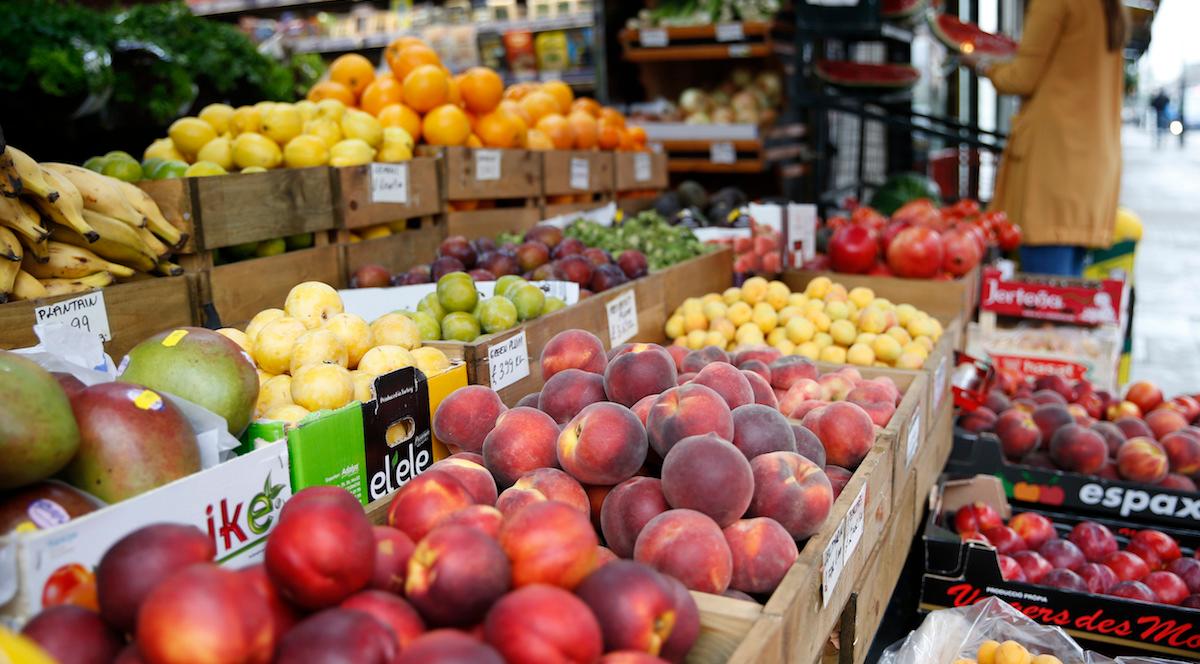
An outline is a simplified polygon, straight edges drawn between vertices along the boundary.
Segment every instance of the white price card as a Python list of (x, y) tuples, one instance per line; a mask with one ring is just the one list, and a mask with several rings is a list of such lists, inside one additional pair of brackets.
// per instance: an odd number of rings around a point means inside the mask
[(730, 58), (742, 58), (750, 56), (751, 52), (751, 48), (749, 44), (741, 43), (736, 44), (731, 44), (728, 48), (728, 54)]
[(731, 164), (735, 162), (737, 157), (736, 150), (732, 142), (724, 141), (719, 141), (710, 144), (710, 161), (715, 164)]
[(738, 22), (732, 22), (730, 23), (721, 23), (717, 24), (715, 32), (717, 42), (723, 42), (740, 41), (744, 39), (744, 32), (742, 23)]
[(860, 489), (845, 518), (843, 554), (844, 561), (849, 561), (862, 537), (865, 525), (865, 510), (866, 488), (864, 484)]
[(589, 189), (590, 183), (590, 165), (587, 158), (579, 158), (573, 157), (570, 161), (569, 184), (570, 188), (574, 189), (585, 190)]
[(47, 325), (58, 324), (97, 334), (103, 343), (112, 340), (103, 292), (98, 290), (74, 298), (35, 308), (35, 324)]
[(570, 281), (531, 281), (529, 283), (540, 288), (547, 297), (556, 297), (562, 300), (568, 305), (578, 303), (580, 287), (578, 283)]
[(906, 466), (910, 465), (919, 447), (920, 441), (920, 426), (921, 424), (920, 413), (916, 413), (910, 423), (910, 427), (907, 434), (906, 447)]
[(638, 323), (638, 312), (634, 288), (630, 288), (623, 293), (606, 304), (610, 342), (610, 346), (614, 347), (636, 336), (639, 330)]
[(816, 246), (817, 209), (815, 205), (789, 203), (787, 207), (787, 248), (785, 254), (792, 266), (798, 267), (815, 256)]
[(369, 173), (371, 195), (371, 203), (385, 203), (408, 204), (409, 173), (408, 164), (402, 163), (371, 163)]
[(499, 390), (513, 384), (530, 375), (528, 351), (525, 331), (523, 330), (512, 336), (488, 348), (490, 387), (494, 390)]
[(822, 594), (823, 606), (828, 606), (844, 567), (844, 534), (845, 521), (839, 522), (822, 554)]
[(639, 32), (639, 42), (642, 47), (655, 48), (666, 47), (669, 43), (669, 37), (666, 29), (641, 29)]
[(652, 176), (652, 162), (650, 154), (643, 152), (634, 153), (634, 178), (636, 182), (643, 182), (651, 180)]
[(498, 150), (476, 149), (475, 152), (475, 179), (478, 181), (494, 181), (501, 179), (501, 152)]
[(940, 408), (945, 392), (947, 374), (948, 358), (944, 355), (940, 360), (934, 375), (934, 383), (933, 400), (936, 408)]

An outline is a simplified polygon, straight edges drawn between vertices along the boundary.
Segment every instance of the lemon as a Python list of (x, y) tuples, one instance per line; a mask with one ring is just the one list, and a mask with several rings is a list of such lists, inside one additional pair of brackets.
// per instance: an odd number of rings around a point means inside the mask
[(157, 158), (166, 161), (185, 161), (184, 157), (178, 150), (170, 138), (161, 138), (154, 141), (146, 149), (143, 154), (143, 159)]
[(383, 128), (376, 118), (368, 113), (354, 109), (350, 109), (345, 112), (340, 122), (341, 127), (344, 137), (348, 139), (360, 139), (372, 147), (377, 147), (381, 144), (383, 137)]
[(267, 172), (267, 169), (260, 166), (249, 166), (240, 170), (241, 174), (262, 173)]
[(242, 106), (235, 111), (231, 119), (230, 130), (235, 136), (242, 133), (255, 132), (259, 131), (261, 123), (261, 114), (257, 108), (250, 106)]
[(305, 122), (312, 120), (317, 116), (318, 108), (315, 102), (308, 100), (302, 100), (297, 102), (293, 105), (300, 114), (302, 118)]
[(374, 159), (375, 150), (363, 140), (355, 138), (341, 140), (330, 149), (329, 165), (337, 167), (358, 165), (370, 163)]
[(227, 170), (218, 164), (206, 161), (198, 161), (188, 167), (184, 172), (184, 177), (196, 177), (222, 175), (227, 174)]
[(339, 122), (343, 116), (346, 110), (346, 106), (340, 101), (336, 99), (325, 99), (316, 103), (317, 111), (317, 117), (328, 119)]
[(337, 122), (326, 118), (316, 118), (306, 122), (304, 126), (304, 133), (310, 135), (316, 136), (322, 139), (325, 143), (327, 147), (331, 147), (343, 139), (341, 129)]
[(185, 155), (195, 155), (210, 141), (217, 137), (217, 132), (207, 122), (194, 117), (185, 117), (176, 121), (169, 127), (168, 134), (176, 148)]
[(205, 107), (199, 112), (198, 117), (209, 124), (217, 134), (223, 134), (229, 131), (232, 119), (235, 112), (234, 108), (226, 104), (214, 103)]
[(276, 104), (276, 102), (270, 101), (261, 101), (254, 104), (253, 107), (259, 111), (260, 115), (264, 115), (266, 112), (268, 110)]
[(208, 161), (216, 164), (227, 170), (233, 168), (233, 160), (232, 141), (227, 137), (222, 136), (209, 141), (197, 154), (197, 161)]
[(303, 120), (299, 111), (289, 104), (274, 104), (263, 112), (260, 132), (282, 146), (300, 134), (303, 128)]
[(233, 161), (240, 168), (251, 166), (258, 166), (269, 169), (278, 166), (282, 160), (282, 153), (279, 146), (272, 140), (260, 134), (251, 132), (238, 135), (233, 144)]
[(384, 129), (383, 136), (383, 143), (378, 155), (378, 161), (385, 162), (402, 162), (412, 159), (414, 143), (410, 134), (401, 127), (389, 127)]
[(293, 138), (289, 141), (283, 151), (284, 165), (290, 168), (301, 168), (325, 165), (329, 158), (329, 149), (320, 137), (308, 135), (301, 135)]

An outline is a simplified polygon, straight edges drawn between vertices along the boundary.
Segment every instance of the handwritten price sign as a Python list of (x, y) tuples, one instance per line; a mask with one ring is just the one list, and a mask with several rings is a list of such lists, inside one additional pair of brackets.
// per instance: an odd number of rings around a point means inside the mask
[(515, 383), (530, 375), (528, 351), (525, 331), (523, 330), (516, 334), (488, 348), (490, 386), (494, 390), (499, 390)]
[(477, 181), (492, 181), (501, 179), (501, 153), (497, 150), (481, 150), (475, 150), (475, 176)]
[(616, 346), (632, 338), (638, 334), (638, 312), (635, 291), (631, 288), (624, 293), (610, 301), (606, 304), (610, 342), (611, 346)]
[(35, 324), (59, 324), (97, 334), (103, 343), (112, 340), (103, 292), (95, 291), (81, 296), (40, 307), (35, 308)]
[(409, 179), (408, 164), (397, 164), (371, 163), (370, 168), (371, 199), (372, 203), (386, 203), (407, 204)]

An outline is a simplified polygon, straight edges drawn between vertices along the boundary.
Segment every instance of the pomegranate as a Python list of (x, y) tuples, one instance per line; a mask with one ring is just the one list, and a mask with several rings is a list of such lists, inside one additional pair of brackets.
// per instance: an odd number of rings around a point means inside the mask
[(882, 254), (886, 255), (889, 247), (895, 236), (905, 229), (911, 226), (908, 222), (900, 221), (890, 221), (880, 234), (880, 249)]
[(871, 207), (864, 206), (855, 209), (851, 215), (851, 224), (864, 226), (877, 233), (882, 230), (888, 222), (887, 218)]
[(904, 221), (916, 226), (925, 226), (940, 231), (945, 229), (945, 222), (939, 209), (928, 199), (917, 199), (905, 204), (894, 213), (891, 218), (893, 222), (898, 221)]
[(943, 264), (943, 251), (941, 237), (938, 232), (923, 226), (914, 226), (898, 233), (889, 246), (887, 254), (887, 265), (896, 276), (907, 278), (931, 278), (937, 275)]
[(962, 276), (968, 273), (980, 262), (982, 255), (979, 241), (970, 230), (953, 229), (942, 236), (942, 251), (943, 255), (942, 268), (945, 272), (954, 276)]
[(875, 234), (864, 225), (847, 225), (835, 231), (829, 243), (828, 251), (832, 268), (838, 272), (857, 274), (865, 273), (876, 261), (879, 249)]

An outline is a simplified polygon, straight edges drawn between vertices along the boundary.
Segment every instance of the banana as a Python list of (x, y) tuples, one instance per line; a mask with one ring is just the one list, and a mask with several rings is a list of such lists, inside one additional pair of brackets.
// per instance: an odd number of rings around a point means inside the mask
[(50, 162), (42, 164), (43, 168), (56, 172), (74, 184), (82, 196), (84, 208), (95, 211), (118, 220), (135, 228), (140, 228), (146, 225), (146, 219), (138, 212), (133, 207), (113, 184), (114, 179), (90, 170), (68, 164)]
[(22, 246), (14, 233), (6, 227), (0, 227), (0, 259), (0, 263), (13, 262), (19, 262), (22, 260), (23, 252)]
[(23, 235), (18, 235), (18, 239), (25, 250), (25, 259), (43, 263), (49, 260), (48, 235), (46, 239), (35, 242), (27, 238)]
[(53, 171), (46, 169), (42, 169), (47, 180), (55, 189), (59, 195), (55, 201), (34, 197), (32, 201), (35, 207), (51, 220), (69, 228), (89, 242), (96, 242), (101, 235), (85, 221), (82, 214), (84, 208), (82, 196), (76, 187), (66, 178)]
[(76, 279), (45, 279), (40, 281), (46, 291), (47, 296), (51, 296), (80, 293), (110, 285), (114, 282), (113, 276), (107, 272), (99, 272)]
[(163, 276), (179, 276), (184, 274), (184, 268), (167, 260), (159, 260), (156, 267), (155, 272)]
[(139, 271), (147, 272), (154, 269), (156, 261), (144, 247), (134, 231), (123, 224), (114, 220), (108, 221), (125, 232), (109, 233), (107, 229), (104, 235), (94, 243), (89, 243), (80, 235), (72, 229), (59, 225), (51, 226), (51, 238), (57, 241), (85, 248), (106, 259), (132, 268)]
[(170, 255), (171, 249), (162, 242), (151, 232), (145, 228), (138, 228), (137, 232), (144, 245), (156, 259), (164, 259)]
[[(17, 276), (21, 269), (21, 258), (22, 252), (21, 247), (15, 235), (6, 228), (0, 228), (0, 247), (4, 247), (4, 251), (9, 252), (7, 256), (0, 256), (9, 260), (0, 260), (0, 302), (7, 302), (12, 296)], [(11, 259), (15, 251), (15, 260)]]
[(23, 259), (23, 269), (36, 278), (57, 278), (76, 279), (98, 272), (106, 271), (118, 278), (132, 277), (136, 272), (131, 268), (105, 260), (88, 249), (60, 242), (51, 241), (49, 245), (49, 260), (45, 263), (37, 263), (28, 256)]
[(119, 191), (124, 197), (146, 220), (146, 226), (153, 233), (164, 241), (173, 249), (177, 249), (187, 240), (187, 236), (175, 227), (165, 218), (155, 200), (147, 193), (135, 185), (121, 180), (114, 180)]
[(33, 242), (38, 242), (48, 237), (49, 231), (41, 225), (41, 218), (35, 209), (26, 202), (18, 198), (6, 198), (0, 197), (0, 225), (6, 226), (21, 236)]
[(40, 281), (24, 270), (19, 270), (13, 288), (13, 294), (15, 300), (33, 300), (42, 298), (47, 296), (47, 291)]
[(54, 202), (59, 196), (58, 192), (54, 190), (44, 176), (38, 163), (21, 150), (9, 145), (6, 152), (11, 154), (15, 171), (22, 181), (22, 193), (29, 194)]
[(23, 189), (23, 182), (20, 176), (17, 172), (15, 163), (11, 152), (6, 148), (0, 151), (0, 195), (7, 197), (15, 197), (21, 194)]

